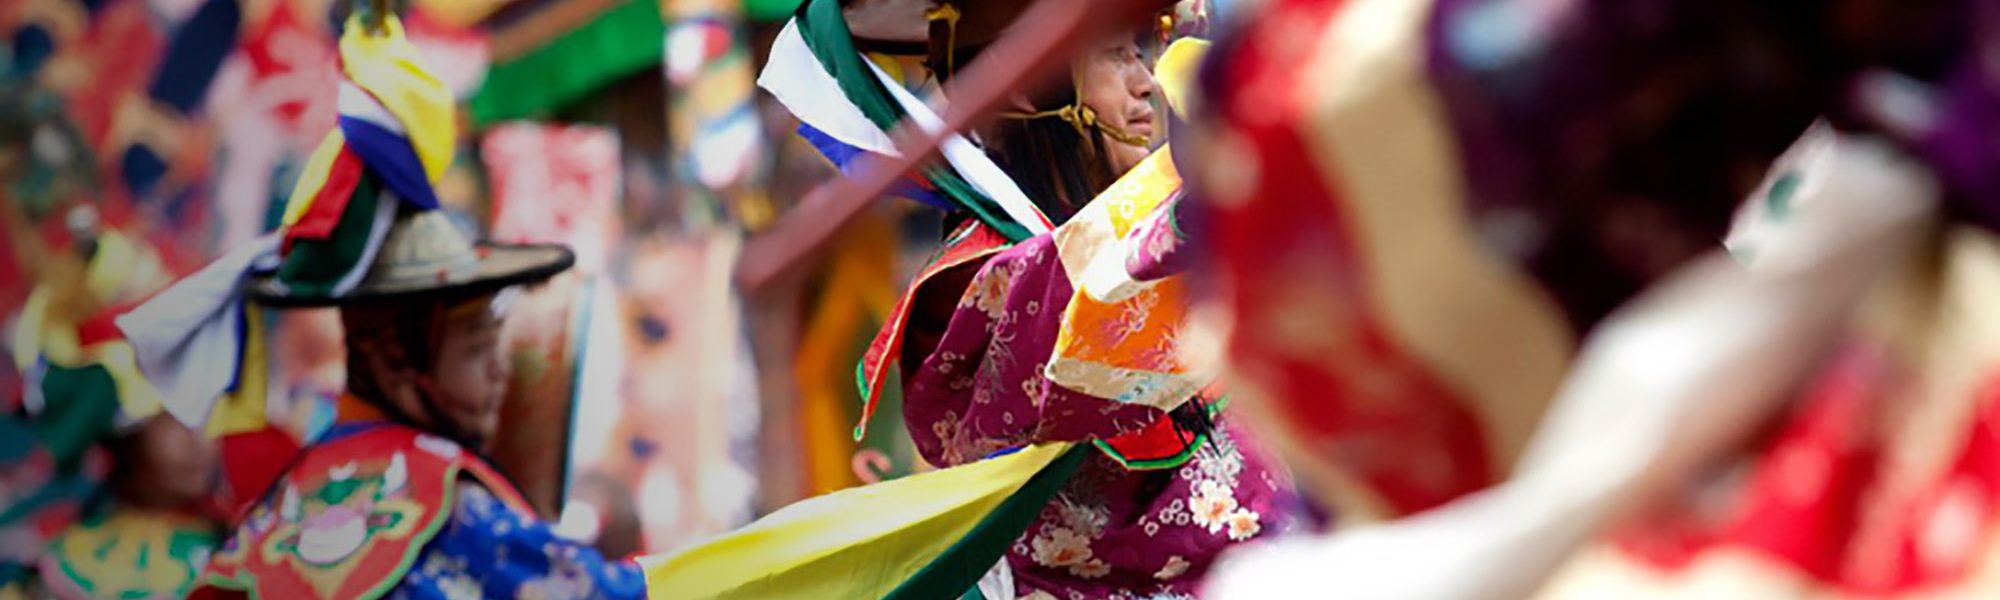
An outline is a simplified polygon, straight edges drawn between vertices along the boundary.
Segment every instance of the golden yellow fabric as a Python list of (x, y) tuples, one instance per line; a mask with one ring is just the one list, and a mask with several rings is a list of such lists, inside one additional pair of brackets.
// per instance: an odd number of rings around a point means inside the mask
[(112, 378), (117, 391), (119, 405), (126, 418), (134, 422), (146, 419), (162, 412), (163, 406), (159, 392), (143, 375), (138, 368), (133, 350), (130, 344), (121, 340), (92, 345), (91, 353)]
[(1173, 163), (1170, 149), (1163, 148), (1144, 160), (1053, 233), (1059, 256), (1075, 291), (1064, 311), (1046, 376), (1055, 383), (1092, 396), (1169, 409), (1193, 395), (1211, 376), (1182, 364), (1179, 350), (1180, 328), (1186, 322), (1187, 298), (1184, 281), (1179, 276), (1144, 282), (1134, 280), (1126, 270), (1126, 259), (1134, 252), (1160, 251), (1135, 247), (1130, 237), (1135, 227), (1154, 214), (1182, 184)]
[(419, 0), (415, 3), (430, 17), (442, 24), (454, 27), (472, 27), (507, 4), (510, 0)]
[(46, 322), (48, 305), (53, 291), (46, 286), (40, 286), (32, 292), (17, 317), (12, 348), (16, 368), (24, 372), (34, 365), (38, 354), (45, 354), (50, 362), (63, 366), (74, 365), (79, 359), (80, 353), (73, 328), (49, 327)]
[(1156, 81), (1170, 108), (1184, 117), (1188, 109), (1189, 96), (1194, 89), (1192, 83), (1200, 64), (1210, 47), (1210, 42), (1196, 38), (1182, 38), (1172, 42), (1157, 60), (1154, 68)]
[(837, 241), (825, 275), (826, 287), (808, 314), (800, 340), (793, 374), (799, 390), (800, 416), (804, 431), (804, 458), (810, 493), (822, 493), (862, 483), (854, 469), (855, 441), (851, 435), (852, 407), (858, 405), (854, 383), (852, 349), (863, 328), (889, 319), (897, 299), (894, 291), (897, 235), (893, 219), (880, 215), (865, 216)]
[(159, 287), (161, 267), (155, 263), (156, 258), (124, 234), (114, 231), (104, 231), (98, 236), (95, 253), (85, 268), (84, 283), (92, 297), (109, 302), (128, 296), (139, 289), (152, 289)]
[(282, 221), (283, 226), (288, 228), (294, 225), (304, 214), (325, 184), (335, 159), (345, 146), (344, 134), (336, 127), (325, 137), (310, 156), (287, 203)]
[(246, 304), (244, 317), (246, 330), (236, 389), (225, 393), (213, 409), (205, 432), (211, 439), (264, 429), (269, 424), (266, 408), (268, 385), (268, 334), (262, 308), (254, 304)]
[(645, 559), (649, 596), (658, 600), (753, 598), (763, 600), (883, 597), (958, 540), (1038, 472), (1069, 450), (1069, 443), (1031, 447), (1006, 456), (841, 491), (796, 503), (718, 539), (659, 559)]
[(359, 24), (358, 17), (352, 18), (339, 44), (344, 70), (349, 79), (369, 93), (401, 124), (431, 183), (438, 182), (452, 162), (456, 141), (455, 101), (449, 88), (424, 68), (416, 46), (405, 38), (400, 20), (389, 16), (384, 24), (385, 35), (371, 35)]

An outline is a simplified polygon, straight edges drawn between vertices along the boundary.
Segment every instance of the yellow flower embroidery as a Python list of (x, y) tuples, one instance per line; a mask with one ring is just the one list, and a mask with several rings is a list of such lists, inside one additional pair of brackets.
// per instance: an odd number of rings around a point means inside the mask
[(1197, 486), (1196, 493), (1190, 501), (1190, 508), (1193, 522), (1197, 525), (1204, 527), (1211, 533), (1219, 532), (1225, 525), (1228, 518), (1238, 507), (1231, 490), (1227, 487), (1213, 480), (1203, 480)]
[(1086, 579), (1093, 579), (1105, 576), (1110, 570), (1108, 564), (1099, 559), (1092, 558), (1087, 562), (1070, 566), (1069, 571), (1071, 574)]
[(1049, 390), (1047, 380), (1040, 375), (1043, 371), (1045, 365), (1037, 364), (1029, 376), (1021, 382), (1020, 386), (1024, 395), (1028, 399), (1031, 406), (1040, 408), (1044, 405)]
[(1092, 559), (1093, 553), (1087, 538), (1068, 528), (1057, 527), (1048, 530), (1031, 542), (1033, 553), (1032, 558), (1040, 565), (1052, 567), (1062, 567), (1082, 564)]
[(1244, 541), (1258, 534), (1261, 530), (1260, 515), (1247, 509), (1239, 509), (1229, 514), (1226, 519), (1229, 539), (1233, 541)]
[(991, 319), (997, 319), (1005, 312), (1008, 290), (1018, 266), (1012, 263), (998, 263), (989, 270), (982, 272), (971, 285), (969, 293), (963, 299), (960, 305), (974, 307)]

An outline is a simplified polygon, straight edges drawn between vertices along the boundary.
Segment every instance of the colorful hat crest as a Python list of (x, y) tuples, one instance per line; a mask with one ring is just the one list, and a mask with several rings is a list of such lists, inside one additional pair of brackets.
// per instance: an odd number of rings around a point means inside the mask
[(553, 246), (476, 246), (439, 211), (434, 185), (452, 162), (456, 118), (450, 88), (423, 69), (397, 18), (386, 15), (379, 31), (370, 31), (357, 16), (351, 17), (339, 45), (344, 80), (339, 83), (339, 127), (328, 134), (310, 159), (284, 213), (280, 264), (274, 274), (251, 284), (250, 295), (273, 305), (329, 305), (425, 292), (478, 291), (544, 278), (566, 269), (573, 260), (568, 250)]

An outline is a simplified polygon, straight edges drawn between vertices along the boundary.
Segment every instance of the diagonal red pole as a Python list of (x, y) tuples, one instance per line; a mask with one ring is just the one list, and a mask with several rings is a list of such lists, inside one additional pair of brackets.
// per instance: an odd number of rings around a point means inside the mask
[(770, 228), (747, 242), (736, 270), (737, 284), (745, 294), (752, 294), (802, 262), (874, 200), (882, 196), (900, 177), (934, 159), (948, 132), (962, 131), (984, 121), (1012, 93), (1060, 68), (1087, 43), (1111, 28), (1136, 26), (1162, 3), (1158, 0), (1040, 0), (1021, 14), (1014, 26), (944, 88), (950, 102), (941, 133), (933, 136), (906, 120), (890, 133), (901, 156), (864, 168), (853, 178), (837, 178), (812, 190)]

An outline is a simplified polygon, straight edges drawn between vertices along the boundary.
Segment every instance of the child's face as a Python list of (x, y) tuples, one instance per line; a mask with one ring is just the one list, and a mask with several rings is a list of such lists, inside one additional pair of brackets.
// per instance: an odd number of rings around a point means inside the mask
[(491, 439), (496, 429), (511, 370), (503, 352), (501, 340), (501, 322), (490, 310), (492, 298), (488, 297), (453, 308), (446, 320), (433, 366), (437, 408), (441, 416), (461, 431), (480, 440)]

